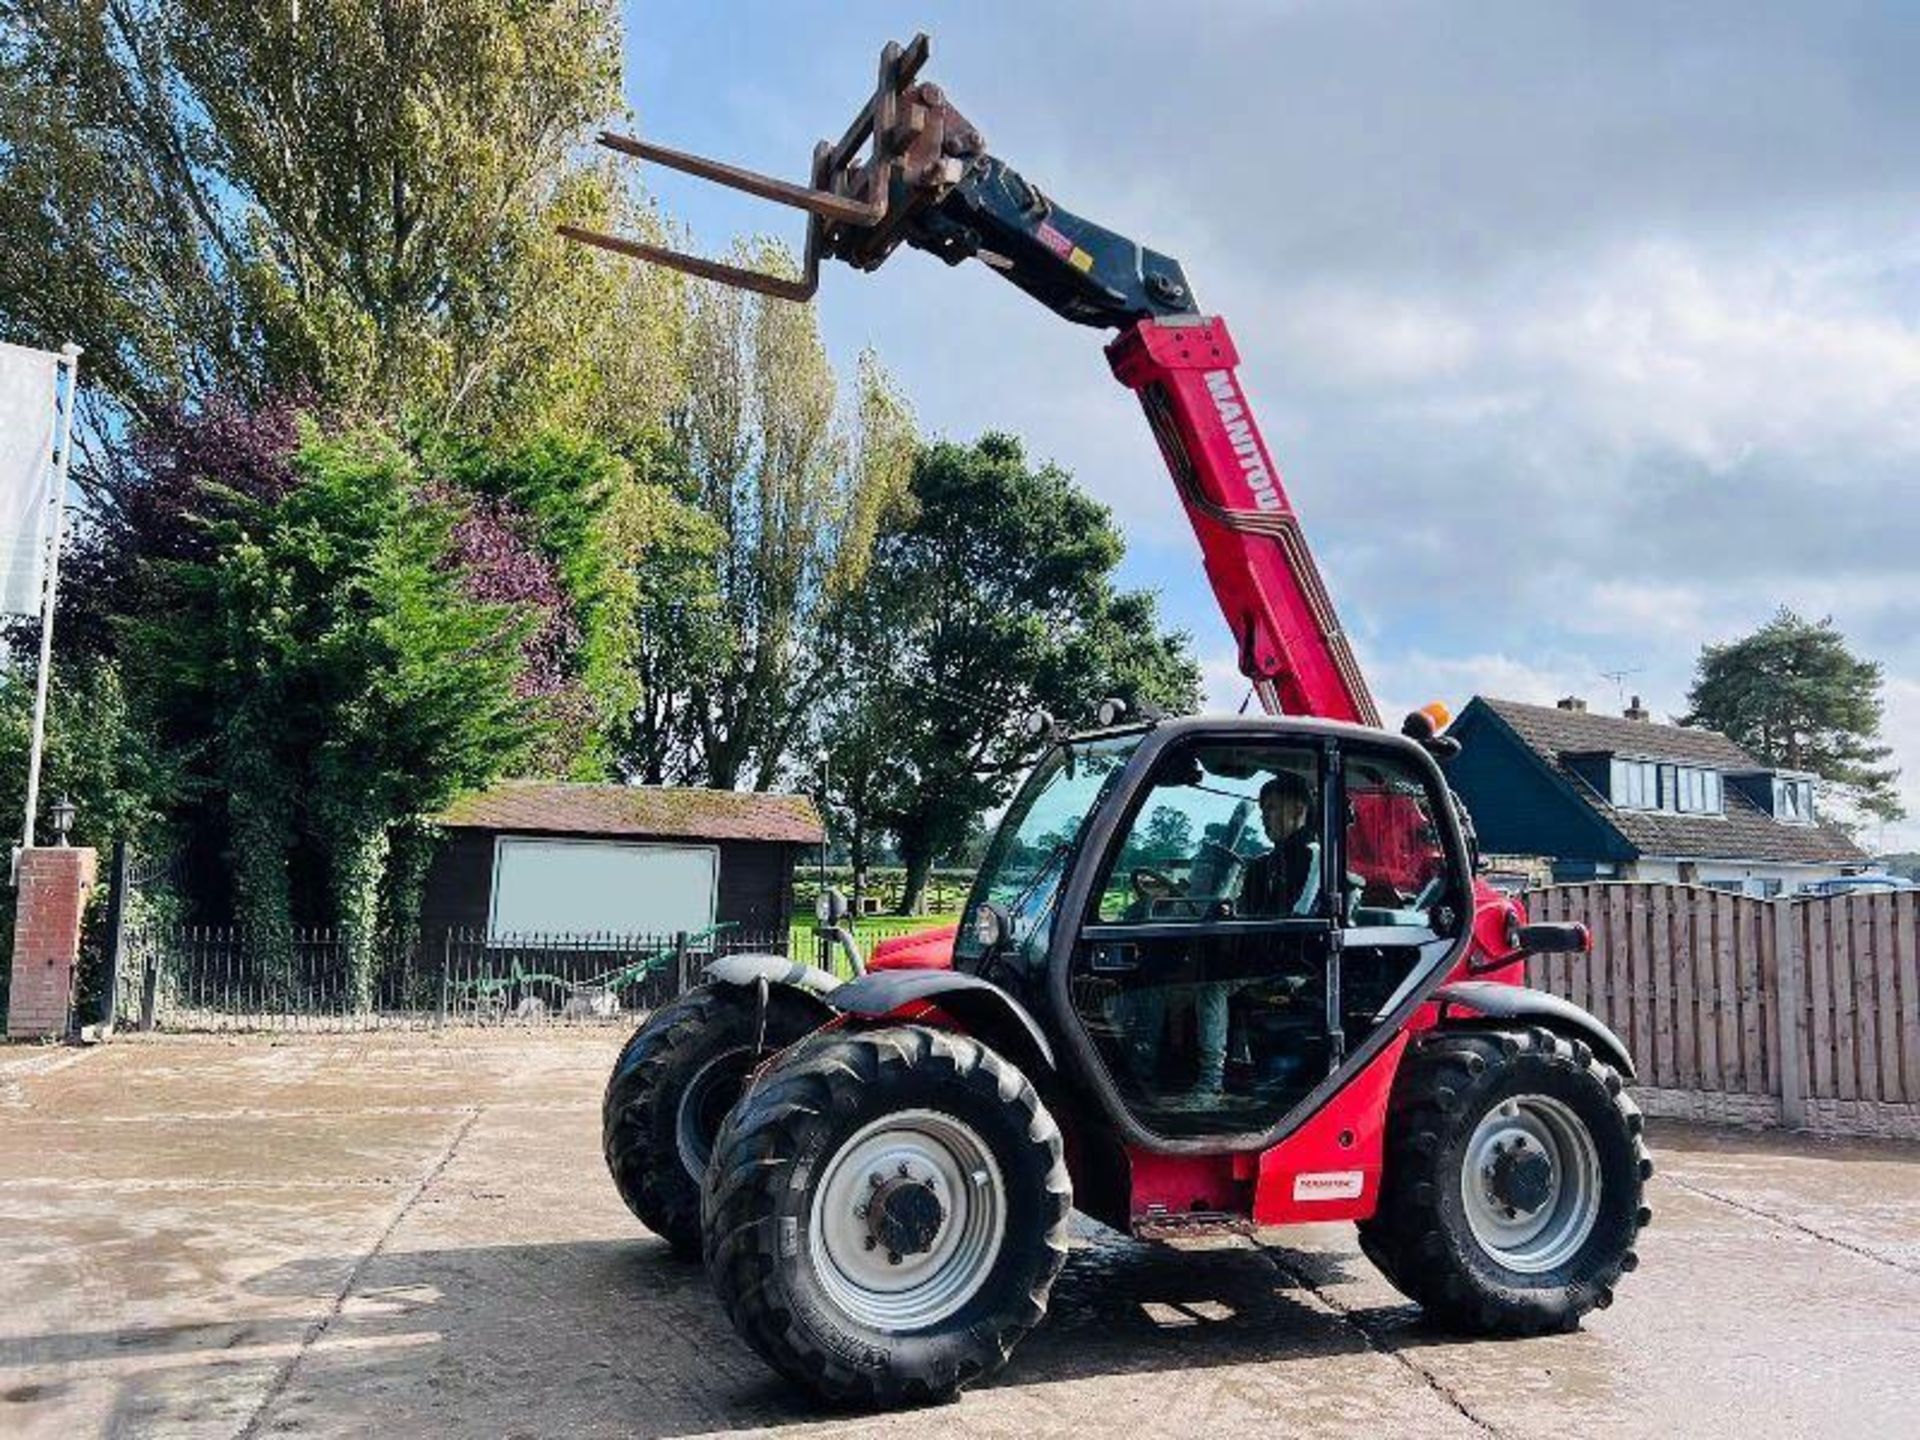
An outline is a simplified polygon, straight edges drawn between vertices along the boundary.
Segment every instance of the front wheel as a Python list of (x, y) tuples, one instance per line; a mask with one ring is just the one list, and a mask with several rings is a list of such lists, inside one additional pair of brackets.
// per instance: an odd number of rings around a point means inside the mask
[(1016, 1342), (1040, 1319), (1066, 1252), (1071, 1191), (1058, 1129), (1029, 1082), (1008, 1061), (972, 1038), (913, 1025), (864, 1032), (825, 1031), (794, 1049), (764, 1074), (723, 1126), (707, 1176), (704, 1206), (708, 1271), (737, 1330), (777, 1371), (832, 1403), (876, 1407), (937, 1401), (1002, 1367)]
[(1381, 1203), (1375, 1217), (1360, 1224), (1361, 1247), (1398, 1288), (1443, 1322), (1481, 1334), (1523, 1335), (1570, 1329), (1590, 1310), (1610, 1304), (1619, 1278), (1638, 1264), (1633, 1245), (1648, 1217), (1642, 1193), (1653, 1167), (1641, 1137), (1642, 1121), (1617, 1072), (1594, 1056), (1589, 1046), (1542, 1029), (1442, 1032), (1420, 1041), (1404, 1062), (1392, 1098)]
[(632, 1035), (615, 1063), (603, 1100), (603, 1153), (615, 1185), (630, 1210), (685, 1258), (700, 1254), (700, 1185), (715, 1138), (747, 1075), (769, 1053), (802, 1038), (822, 1021), (824, 1008), (779, 985), (769, 990), (764, 1034), (760, 1033), (756, 991), (742, 986), (700, 986), (659, 1009)]

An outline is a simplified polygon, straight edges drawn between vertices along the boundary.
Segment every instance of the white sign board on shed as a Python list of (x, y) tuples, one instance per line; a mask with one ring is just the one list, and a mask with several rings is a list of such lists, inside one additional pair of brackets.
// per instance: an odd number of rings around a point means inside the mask
[(712, 846), (512, 837), (501, 836), (495, 842), (489, 933), (492, 937), (560, 934), (667, 935), (708, 930), (715, 922), (719, 851)]

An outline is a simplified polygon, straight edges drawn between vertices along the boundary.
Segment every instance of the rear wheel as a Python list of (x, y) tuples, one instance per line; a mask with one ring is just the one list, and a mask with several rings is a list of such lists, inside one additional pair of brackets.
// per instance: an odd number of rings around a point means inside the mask
[(1360, 1223), (1361, 1246), (1396, 1286), (1443, 1322), (1488, 1334), (1533, 1334), (1574, 1328), (1587, 1311), (1610, 1304), (1618, 1279), (1638, 1263), (1632, 1246), (1648, 1217), (1642, 1189), (1653, 1168), (1641, 1137), (1641, 1118), (1616, 1071), (1595, 1057), (1587, 1044), (1539, 1029), (1439, 1033), (1419, 1043), (1405, 1061), (1392, 1098), (1381, 1204), (1374, 1218)]
[(1064, 1260), (1071, 1193), (1059, 1131), (1030, 1084), (1008, 1061), (972, 1038), (918, 1026), (864, 1032), (828, 1031), (795, 1048), (764, 1074), (724, 1125), (706, 1180), (706, 1248), (709, 1273), (737, 1329), (777, 1371), (832, 1403), (880, 1406), (938, 1401), (1002, 1367), (1016, 1342), (1043, 1316), (1052, 1284)]
[(721, 1124), (758, 1059), (803, 1037), (821, 1022), (822, 1009), (781, 986), (770, 989), (763, 1048), (756, 1049), (757, 999), (755, 990), (739, 986), (709, 986), (695, 989), (656, 1011), (626, 1043), (610, 1077), (603, 1102), (603, 1152), (616, 1187), (631, 1211), (686, 1259), (700, 1254), (700, 1182)]

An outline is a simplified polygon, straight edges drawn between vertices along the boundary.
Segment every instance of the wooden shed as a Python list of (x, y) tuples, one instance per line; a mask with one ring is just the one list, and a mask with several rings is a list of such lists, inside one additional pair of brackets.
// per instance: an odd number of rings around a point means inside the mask
[(464, 797), (435, 819), (445, 834), (424, 882), (421, 917), (425, 935), (460, 930), (494, 937), (561, 934), (668, 935), (726, 925), (740, 936), (778, 935), (790, 924), (793, 867), (825, 837), (817, 810), (807, 796), (702, 789), (514, 781)]

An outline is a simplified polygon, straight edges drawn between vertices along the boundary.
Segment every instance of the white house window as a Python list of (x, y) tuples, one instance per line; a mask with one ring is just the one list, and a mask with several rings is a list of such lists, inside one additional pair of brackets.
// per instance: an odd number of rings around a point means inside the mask
[(1695, 814), (1717, 814), (1723, 810), (1721, 775), (1716, 771), (1692, 767), (1678, 767), (1674, 774), (1674, 790), (1672, 808), (1682, 813)]
[(1775, 817), (1783, 822), (1810, 824), (1814, 821), (1813, 785), (1810, 780), (1775, 777)]
[(1617, 807), (1639, 809), (1658, 809), (1659, 805), (1658, 765), (1654, 762), (1614, 758), (1611, 762), (1611, 801)]

